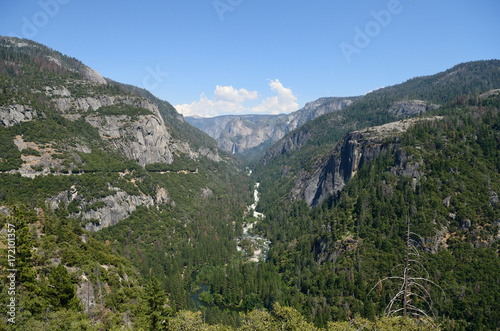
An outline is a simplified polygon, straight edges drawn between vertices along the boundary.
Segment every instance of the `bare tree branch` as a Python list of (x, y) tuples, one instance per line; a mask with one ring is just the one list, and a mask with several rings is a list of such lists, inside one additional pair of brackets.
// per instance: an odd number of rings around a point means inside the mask
[[(433, 319), (430, 315), (435, 316), (433, 309), (433, 300), (429, 289), (423, 284), (430, 284), (440, 289), (446, 299), (445, 291), (436, 283), (430, 279), (430, 274), (420, 260), (422, 256), (416, 246), (422, 247), (424, 241), (422, 237), (415, 233), (410, 231), (410, 220), (408, 216), (407, 221), (407, 228), (405, 241), (406, 247), (404, 263), (396, 265), (391, 271), (392, 273), (401, 268), (402, 276), (388, 276), (378, 281), (368, 293), (368, 295), (381, 284), (389, 280), (395, 280), (398, 282), (397, 287), (397, 292), (391, 298), (385, 309), (385, 315), (392, 316), (396, 315), (417, 317), (430, 322), (435, 325)], [(419, 302), (423, 303), (426, 308), (420, 308), (415, 305)], [(418, 240), (412, 239), (411, 236), (417, 237)]]

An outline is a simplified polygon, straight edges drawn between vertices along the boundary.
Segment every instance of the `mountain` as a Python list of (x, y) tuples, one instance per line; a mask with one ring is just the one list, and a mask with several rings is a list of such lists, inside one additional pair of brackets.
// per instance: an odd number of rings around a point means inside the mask
[[(498, 328), (497, 303), (500, 291), (496, 280), (499, 276), (500, 208), (498, 196), (500, 188), (500, 139), (499, 96), (478, 97), (481, 93), (457, 99), (421, 117), (402, 120), (351, 132), (341, 138), (335, 147), (295, 175), (289, 194), (282, 196), (275, 194), (277, 182), (262, 182), (261, 210), (267, 217), (258, 225), (257, 232), (264, 233), (273, 244), (269, 259), (297, 290), (296, 296), (304, 295), (305, 305), (311, 305), (312, 314), (319, 325), (326, 319), (357, 312), (367, 317), (372, 309), (383, 310), (401, 287), (394, 281), (402, 276), (408, 223), (415, 248), (414, 255), (422, 264), (418, 267), (421, 277), (429, 280), (428, 294), (413, 300), (422, 309), (432, 307), (432, 314), (443, 323), (443, 327), (471, 330), (493, 330)], [(392, 281), (377, 283), (387, 277), (394, 277)], [(430, 282), (440, 285), (435, 289)]]
[[(217, 146), (219, 142), (190, 125), (170, 104), (137, 87), (114, 82), (72, 58), (28, 40), (0, 37), (0, 249), (1, 281), (0, 330), (66, 329), (203, 330), (358, 329), (360, 325), (369, 329), (462, 330), (497, 330), (500, 295), (500, 114), (500, 60), (464, 63), (437, 75), (416, 78), (351, 100), (352, 104), (310, 120), (342, 99), (323, 99), (307, 106), (312, 114), (282, 115), (281, 121), (295, 121), (294, 128), (248, 165)], [(241, 118), (240, 128), (272, 127), (280, 116)], [(423, 318), (379, 317), (389, 310), (403, 312), (405, 307)], [(411, 293), (400, 301), (401, 292)]]
[[(421, 275), (444, 289), (445, 296), (430, 285), (426, 301), (432, 299), (433, 312), (449, 328), (474, 330), (499, 328), (493, 308), (500, 291), (494, 280), (482, 276), (500, 265), (498, 246), (500, 242), (500, 210), (498, 202), (500, 154), (499, 115), (500, 60), (464, 63), (432, 76), (412, 79), (402, 84), (382, 89), (368, 94), (346, 109), (317, 118), (292, 132), (273, 145), (259, 161), (253, 164), (254, 173), (261, 184), (261, 197), (258, 210), (267, 216), (255, 229), (273, 243), (269, 259), (304, 298), (317, 325), (325, 325), (325, 320), (358, 312), (369, 315), (373, 305), (375, 310), (385, 310), (397, 288), (393, 282), (378, 288), (374, 285), (387, 277), (402, 277), (398, 271), (404, 258), (408, 221), (412, 232), (412, 241), (418, 249), (415, 256), (426, 256)], [(422, 309), (425, 305), (423, 299), (416, 299)]]
[(413, 78), (401, 84), (380, 89), (372, 92), (358, 99), (356, 103), (342, 110), (322, 116), (305, 124), (287, 135), (268, 149), (263, 157), (255, 163), (254, 168), (261, 182), (266, 183), (262, 185), (263, 195), (269, 190), (275, 200), (290, 195), (293, 187), (300, 184), (296, 183), (297, 176), (305, 176), (304, 171), (310, 174), (317, 172), (316, 165), (322, 164), (321, 160), (333, 152), (337, 144), (347, 133), (373, 126), (377, 126), (404, 118), (418, 116), (434, 110), (453, 101), (465, 102), (467, 95), (473, 95), (478, 99), (481, 93), (497, 88), (500, 84), (500, 60), (495, 60), (464, 63), (456, 66), (444, 72), (430, 76)]
[(207, 134), (216, 139), (220, 147), (228, 152), (242, 156), (251, 159), (261, 154), (270, 146), (288, 133), (296, 129), (306, 123), (322, 115), (344, 109), (354, 103), (359, 97), (339, 98), (327, 97), (329, 98), (321, 98), (315, 101), (307, 103), (303, 108), (290, 114), (270, 115), (229, 115), (210, 118), (192, 117), (186, 117), (186, 121)]
[(373, 161), (377, 158), (398, 151), (396, 165), (391, 172), (405, 175), (416, 180), (423, 175), (418, 171), (420, 162), (408, 162), (409, 157), (399, 150), (400, 144), (399, 134), (406, 132), (411, 127), (422, 121), (432, 121), (442, 119), (439, 115), (434, 117), (416, 118), (399, 121), (351, 132), (341, 139), (332, 151), (312, 165), (313, 172), (301, 171), (291, 192), (292, 200), (302, 199), (310, 206), (315, 206), (320, 204), (329, 197), (340, 193), (351, 178), (355, 176), (359, 169)]
[[(51, 174), (65, 183), (58, 186), (61, 190), (52, 197), (35, 197), (45, 199), (54, 210), (61, 203), (72, 205), (72, 215), (90, 221), (87, 230), (96, 230), (112, 225), (125, 218), (139, 206), (175, 205), (176, 197), (171, 196), (165, 182), (162, 186), (147, 175), (147, 170), (152, 168), (154, 172), (180, 171), (190, 163), (192, 167), (201, 167), (201, 161), (216, 164), (223, 162), (227, 155), (219, 150), (213, 141), (188, 125), (171, 105), (136, 89), (104, 79), (95, 71), (78, 62), (35, 43), (22, 42), (9, 38), (2, 38), (2, 70), (16, 87), (12, 88), (4, 87), (7, 92), (0, 107), (0, 117), (4, 130), (4, 142), (9, 144), (9, 154), (2, 157), (2, 173), (11, 175), (20, 174), (22, 178), (37, 179)], [(87, 178), (100, 171), (113, 172), (112, 178), (104, 181), (108, 186), (88, 188), (81, 178)], [(29, 89), (20, 90), (27, 75), (31, 75)], [(69, 185), (67, 174), (78, 180)]]
[[(129, 326), (142, 321), (142, 308), (124, 305), (135, 300), (136, 305), (143, 293), (141, 277), (156, 277), (169, 293), (174, 307), (185, 308), (189, 306), (189, 290), (181, 284), (183, 276), (189, 277), (207, 261), (224, 265), (237, 251), (234, 229), (228, 227), (228, 219), (242, 219), (245, 205), (250, 204), (253, 195), (251, 182), (240, 161), (217, 147), (216, 141), (190, 125), (169, 103), (158, 99), (143, 89), (115, 82), (102, 76), (79, 61), (32, 41), (0, 36), (0, 210), (6, 212), (1, 224), (6, 232), (8, 220), (19, 218), (35, 238), (30, 244), (34, 253), (29, 266), (36, 272), (21, 292), (43, 305), (50, 300), (51, 272), (59, 273), (75, 287), (79, 289), (75, 295), (78, 299), (51, 307), (50, 315), (56, 318), (64, 309), (87, 309), (92, 323), (103, 317), (95, 312), (111, 310)], [(42, 323), (45, 309), (25, 305), (27, 329)], [(94, 248), (103, 250), (109, 257), (100, 259)], [(133, 284), (138, 290), (123, 294)], [(85, 289), (99, 293), (89, 298)], [(19, 216), (13, 211), (17, 209), (26, 211)], [(126, 276), (138, 274), (128, 283)], [(98, 262), (107, 272), (95, 267)]]

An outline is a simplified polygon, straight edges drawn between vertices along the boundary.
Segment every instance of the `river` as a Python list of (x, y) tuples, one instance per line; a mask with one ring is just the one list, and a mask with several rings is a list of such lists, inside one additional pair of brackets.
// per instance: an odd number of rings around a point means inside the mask
[(254, 189), (254, 203), (248, 207), (247, 213), (252, 215), (256, 221), (243, 223), (243, 233), (241, 237), (237, 239), (237, 250), (242, 251), (249, 261), (255, 262), (259, 262), (259, 260), (266, 260), (271, 242), (265, 238), (255, 234), (252, 231), (255, 224), (260, 220), (265, 218), (265, 215), (256, 211), (256, 208), (259, 201), (259, 191), (260, 183), (256, 183)]

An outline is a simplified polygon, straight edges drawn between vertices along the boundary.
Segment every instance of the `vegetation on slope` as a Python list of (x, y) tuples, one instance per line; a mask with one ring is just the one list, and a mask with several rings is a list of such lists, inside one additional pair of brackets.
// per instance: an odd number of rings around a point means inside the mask
[[(326, 329), (334, 321), (350, 320), (358, 314), (370, 320), (381, 314), (395, 293), (391, 283), (382, 283), (370, 292), (378, 281), (394, 273), (393, 269), (405, 260), (406, 219), (410, 217), (412, 230), (423, 238), (418, 242), (423, 264), (429, 272), (429, 279), (444, 289), (445, 297), (438, 288), (427, 288), (434, 303), (432, 312), (445, 330), (493, 330), (498, 328), (500, 261), (499, 255), (500, 211), (497, 193), (500, 189), (499, 165), (500, 155), (500, 100), (498, 96), (487, 99), (461, 98), (436, 112), (444, 116), (442, 120), (420, 122), (401, 135), (398, 151), (378, 158), (360, 169), (338, 198), (334, 197), (312, 210), (304, 202), (272, 201), (268, 195), (261, 196), (266, 218), (258, 223), (257, 231), (272, 242), (268, 262), (255, 265), (233, 260), (226, 266), (206, 268), (198, 275), (198, 283), (208, 285), (208, 290), (200, 298), (205, 304), (206, 320), (212, 323), (222, 320), (236, 328), (241, 322), (234, 310), (272, 309), (275, 302), (294, 308), (302, 314), (307, 322)], [(394, 171), (403, 155), (414, 163), (419, 163), (422, 175), (417, 182)], [(425, 302), (416, 300), (414, 305), (427, 310)]]
[[(11, 216), (0, 217), (3, 238), (9, 223), (16, 223), (18, 241), (17, 326), (9, 325), (5, 318), (0, 319), (0, 327), (15, 329), (180, 329), (330, 329), (431, 328), (414, 320), (378, 318), (394, 294), (389, 283), (369, 290), (404, 260), (406, 220), (409, 215), (413, 231), (424, 237), (420, 244), (429, 278), (443, 288), (447, 297), (429, 287), (436, 319), (444, 330), (493, 330), (499, 328), (500, 276), (499, 242), (500, 142), (499, 97), (479, 98), (478, 94), (499, 85), (498, 61), (479, 62), (460, 65), (439, 75), (414, 79), (395, 87), (370, 93), (349, 109), (317, 119), (292, 134), (305, 136), (294, 151), (272, 149), (257, 177), (262, 184), (261, 210), (267, 215), (253, 230), (272, 242), (267, 262), (248, 262), (236, 248), (236, 238), (241, 235), (246, 206), (251, 203), (253, 185), (237, 161), (222, 152), (223, 162), (176, 155), (172, 164), (151, 164), (144, 168), (114, 150), (85, 119), (69, 121), (54, 109), (51, 98), (44, 91), (45, 86), (65, 86), (72, 96), (141, 96), (157, 104), (173, 136), (197, 147), (215, 148), (215, 142), (184, 122), (170, 104), (158, 100), (146, 91), (110, 81), (105, 86), (83, 80), (82, 64), (35, 43), (30, 47), (0, 47), (0, 107), (16, 104), (27, 105), (44, 114), (35, 119), (0, 130), (0, 204), (9, 206)], [(420, 178), (416, 181), (392, 171), (400, 154), (389, 153), (362, 167), (340, 195), (311, 210), (304, 202), (292, 202), (286, 197), (294, 175), (330, 150), (347, 131), (394, 120), (387, 107), (402, 98), (449, 104), (432, 113), (445, 116), (441, 121), (421, 122), (401, 136), (398, 152), (419, 163)], [(86, 223), (74, 217), (83, 208), (100, 209), (101, 198), (115, 194), (114, 187), (135, 196), (155, 195), (159, 186), (167, 189), (172, 202), (149, 207), (141, 206), (116, 225), (91, 235), (82, 228)], [(60, 161), (50, 174), (31, 179), (9, 171), (18, 170), (28, 157), (40, 155), (47, 150)], [(46, 206), (47, 199), (73, 188), (82, 195), (78, 203), (60, 203), (55, 211)], [(142, 115), (146, 109), (113, 107), (100, 109), (107, 114)], [(19, 136), (38, 147), (21, 149), (13, 141)], [(8, 300), (7, 279), (3, 279), (0, 298)], [(203, 306), (196, 308), (191, 296), (197, 292)], [(3, 245), (0, 265), (8, 263)], [(1, 305), (1, 314), (6, 317), (6, 304)], [(89, 304), (92, 287), (95, 305)], [(54, 55), (62, 65), (46, 58)], [(425, 307), (423, 302), (416, 300), (417, 307)]]
[[(108, 245), (92, 238), (76, 221), (66, 219), (65, 211), (55, 214), (45, 208), (34, 210), (19, 206), (10, 208), (12, 216), (7, 217), (2, 215), (0, 219), (0, 229), (8, 229), (14, 226), (16, 235), (15, 250), (16, 283), (14, 296), (16, 301), (15, 324), (11, 323), (4, 318), (0, 319), (0, 328), (10, 330), (32, 330), (39, 329), (62, 330), (86, 329), (94, 326), (98, 329), (108, 328), (116, 325), (127, 324), (143, 314), (137, 304), (143, 295), (143, 281), (137, 270), (125, 259), (113, 252)], [(6, 317), (9, 309), (7, 304), (12, 296), (6, 281), (8, 261), (7, 247), (1, 246), (1, 263), (3, 267), (1, 292), (2, 304), (0, 308), (2, 317)], [(77, 291), (84, 294), (88, 300), (77, 298)], [(6, 236), (2, 230), (2, 243)]]
[(473, 96), (474, 102), (478, 102), (479, 94), (500, 87), (500, 60), (465, 62), (439, 74), (429, 76), (413, 78), (404, 83), (380, 89), (367, 94), (359, 99), (351, 106), (341, 111), (327, 114), (307, 123), (286, 136), (268, 150), (265, 156), (260, 160), (253, 163), (252, 167), (262, 185), (263, 195), (268, 196), (271, 202), (287, 196), (293, 186), (294, 179), (301, 169), (309, 170), (311, 165), (330, 151), (341, 138), (348, 132), (374, 126), (380, 125), (397, 120), (396, 116), (388, 110), (396, 101), (407, 100), (420, 100), (441, 105), (458, 100), (463, 103), (467, 95)]
[(349, 183), (338, 199), (333, 197), (322, 205), (310, 210), (303, 202), (291, 203), (285, 199), (273, 203), (273, 195), (263, 195), (261, 200), (266, 219), (259, 223), (259, 231), (273, 242), (268, 263), (278, 268), (282, 283), (275, 291), (282, 294), (281, 300), (302, 312), (318, 326), (325, 326), (328, 320), (344, 319), (357, 313), (367, 317), (378, 314), (385, 308), (391, 295), (386, 287), (378, 288), (376, 294), (367, 297), (368, 292), (373, 285), (391, 273), (392, 268), (403, 261), (404, 243), (407, 214), (412, 221), (412, 231), (425, 238), (421, 243), (425, 258), (424, 264), (430, 273), (431, 279), (445, 289), (447, 300), (443, 299), (439, 293), (435, 293), (435, 309), (447, 328), (478, 330), (499, 328), (497, 315), (500, 290), (498, 286), (500, 260), (499, 255), (499, 227), (500, 211), (496, 192), (500, 189), (499, 164), (500, 136), (499, 97), (481, 100), (471, 97), (457, 103), (438, 111), (446, 116), (442, 121), (422, 122), (402, 135), (400, 151), (421, 165), (423, 175), (415, 187), (412, 178), (394, 174), (391, 169), (397, 165), (397, 154), (390, 154), (364, 166)]

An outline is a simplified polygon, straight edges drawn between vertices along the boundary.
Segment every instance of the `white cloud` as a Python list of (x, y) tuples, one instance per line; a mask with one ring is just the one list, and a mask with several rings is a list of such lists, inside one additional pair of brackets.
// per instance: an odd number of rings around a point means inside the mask
[(274, 80), (271, 80), (269, 84), (272, 90), (279, 94), (276, 96), (266, 98), (261, 104), (251, 109), (253, 113), (266, 113), (275, 114), (286, 113), (294, 111), (298, 109), (297, 98), (293, 93), (290, 88), (285, 88), (278, 79)]
[(258, 98), (258, 91), (249, 91), (245, 89), (241, 89), (237, 90), (231, 86), (221, 86), (217, 85), (214, 94), (214, 100), (219, 101), (225, 100), (231, 102), (241, 103), (247, 100), (254, 100)]
[(254, 107), (248, 107), (243, 104), (248, 101), (258, 100), (260, 94), (256, 91), (249, 91), (243, 88), (238, 90), (231, 86), (216, 86), (214, 93), (213, 99), (209, 99), (205, 94), (200, 95), (200, 100), (189, 104), (175, 105), (176, 110), (185, 116), (191, 116), (195, 115), (205, 117), (211, 117), (226, 114), (249, 114), (253, 113), (270, 114), (275, 114), (291, 112), (298, 109), (297, 99), (290, 88), (285, 88), (278, 79), (269, 81), (269, 85), (272, 91), (276, 92), (277, 95), (262, 100), (260, 104)]
[(189, 104), (176, 105), (175, 107), (177, 111), (185, 116), (193, 116), (195, 115), (203, 117), (212, 117), (217, 115), (214, 109), (214, 103), (211, 99), (210, 101), (203, 93), (200, 97), (200, 101)]

